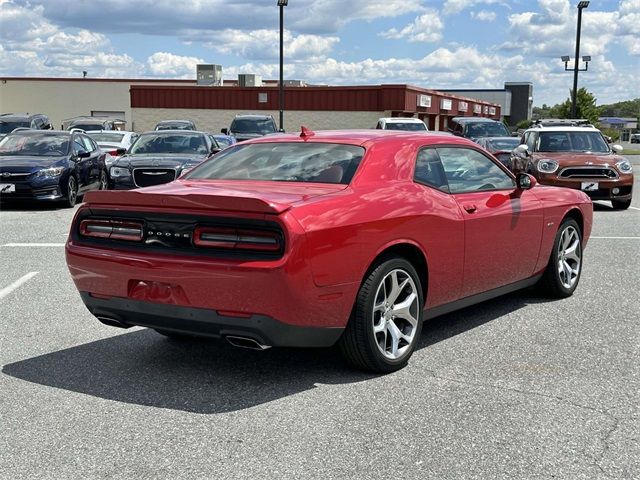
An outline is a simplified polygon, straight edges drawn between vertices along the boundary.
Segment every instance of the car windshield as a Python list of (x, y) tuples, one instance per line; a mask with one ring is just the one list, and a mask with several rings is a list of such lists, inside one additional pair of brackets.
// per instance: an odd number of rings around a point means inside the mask
[(234, 119), (229, 130), (234, 133), (255, 134), (265, 135), (271, 133), (275, 133), (275, 126), (273, 121), (269, 118), (262, 119), (258, 118), (246, 118), (242, 119)]
[(427, 130), (425, 125), (423, 123), (413, 122), (400, 123), (398, 122), (389, 122), (385, 124), (385, 129), (390, 130), (414, 131), (423, 131)]
[(208, 150), (204, 135), (200, 134), (176, 134), (162, 133), (160, 134), (145, 134), (140, 136), (131, 149), (130, 154), (207, 154)]
[(69, 141), (69, 137), (65, 135), (43, 136), (45, 135), (21, 135), (15, 134), (5, 137), (0, 144), (0, 155), (7, 156), (59, 156), (66, 155), (68, 151)]
[(239, 144), (224, 151), (187, 174), (187, 179), (222, 179), (303, 182), (316, 183), (349, 184), (365, 153), (364, 148), (358, 146), (326, 143), (293, 143), (279, 142), (275, 143)]
[(506, 128), (503, 123), (497, 122), (479, 122), (477, 123), (473, 123), (466, 126), (466, 136), (471, 138), (484, 137), (510, 136), (510, 134)]
[(540, 132), (535, 151), (544, 152), (586, 152), (607, 153), (611, 150), (599, 131), (566, 131), (564, 132)]
[(70, 126), (69, 125), (69, 130), (72, 129), (80, 129), (85, 131), (96, 130), (102, 130), (104, 125), (100, 124), (90, 124), (92, 123), (85, 124), (79, 123), (81, 124), (74, 124)]
[(96, 132), (92, 132), (88, 134), (97, 142), (121, 143), (125, 135), (121, 133), (110, 133)]
[(6, 134), (11, 133), (14, 129), (22, 127), (28, 128), (31, 124), (27, 121), (4, 121), (0, 120), (0, 134)]
[(494, 151), (505, 150), (512, 150), (516, 148), (520, 143), (520, 139), (517, 137), (510, 137), (512, 138), (498, 139), (494, 139), (487, 142), (489, 149)]
[(175, 122), (177, 123), (172, 123), (158, 124), (155, 129), (156, 131), (165, 130), (194, 130), (194, 126), (189, 123), (183, 122)]

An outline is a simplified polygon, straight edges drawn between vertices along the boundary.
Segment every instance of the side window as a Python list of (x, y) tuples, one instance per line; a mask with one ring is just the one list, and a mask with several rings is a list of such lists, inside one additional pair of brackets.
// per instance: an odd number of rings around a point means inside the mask
[(80, 137), (81, 136), (76, 135), (74, 138), (73, 147), (73, 151), (76, 155), (82, 150), (86, 150), (86, 148)]
[(437, 148), (437, 152), (440, 158), (451, 193), (458, 193), (491, 190), (511, 189), (515, 187), (513, 179), (490, 159), (478, 151), (467, 148)]
[(448, 193), (449, 189), (444, 169), (440, 161), (438, 154), (434, 148), (422, 148), (417, 155), (414, 177), (415, 181)]
[(382, 122), (379, 121), (377, 124), (376, 129), (383, 129)]
[(42, 119), (41, 118), (37, 118), (32, 121), (32, 128), (39, 129), (43, 129), (44, 125), (44, 123)]
[(535, 150), (535, 146), (537, 135), (535, 132), (529, 132), (529, 134), (527, 138), (526, 139), (526, 143), (530, 152), (534, 152)]
[(80, 137), (81, 141), (84, 146), (84, 149), (88, 152), (94, 152), (97, 148), (95, 144), (93, 142), (89, 137), (83, 135), (83, 136)]

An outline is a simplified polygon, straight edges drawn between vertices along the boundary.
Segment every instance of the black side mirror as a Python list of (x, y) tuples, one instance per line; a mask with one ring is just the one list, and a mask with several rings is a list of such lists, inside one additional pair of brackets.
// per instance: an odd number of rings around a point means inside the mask
[(227, 132), (229, 132), (227, 128), (222, 128), (221, 131), (222, 134), (226, 135), (230, 134)]
[(461, 138), (462, 134), (460, 131), (452, 131), (451, 133), (455, 136), (460, 136)]
[(536, 179), (532, 175), (525, 173), (518, 173), (516, 176), (516, 181), (518, 189), (523, 190), (527, 190), (533, 188), (537, 183)]
[(125, 154), (127, 149), (121, 147), (116, 149), (116, 153), (119, 157), (120, 156)]
[(90, 152), (89, 152), (85, 150), (79, 150), (77, 153), (77, 157), (80, 158), (87, 158), (91, 156)]

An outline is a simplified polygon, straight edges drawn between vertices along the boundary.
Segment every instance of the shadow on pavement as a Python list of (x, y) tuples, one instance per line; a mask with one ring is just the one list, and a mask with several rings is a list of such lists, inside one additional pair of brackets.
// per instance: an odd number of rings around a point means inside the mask
[[(2, 370), (4, 374), (31, 382), (120, 402), (206, 414), (220, 413), (244, 409), (312, 389), (317, 384), (343, 384), (365, 381), (376, 376), (354, 370), (345, 365), (336, 349), (274, 349), (260, 352), (232, 347), (221, 341), (197, 340), (169, 340), (150, 330), (145, 329), (112, 337), (6, 365)], [(419, 349), (462, 333), (530, 304), (543, 301), (523, 291), (431, 320), (425, 324)]]
[[(3, 199), (0, 203), (0, 211), (30, 212), (64, 210), (68, 208), (60, 201), (43, 201), (39, 202), (30, 200), (7, 200)], [(79, 199), (77, 204), (81, 204), (81, 199)]]

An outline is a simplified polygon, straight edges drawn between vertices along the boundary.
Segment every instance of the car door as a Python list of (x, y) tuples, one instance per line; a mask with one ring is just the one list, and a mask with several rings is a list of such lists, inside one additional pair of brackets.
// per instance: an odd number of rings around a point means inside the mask
[(86, 135), (81, 135), (81, 138), (86, 150), (90, 153), (88, 171), (88, 183), (86, 186), (88, 189), (98, 185), (101, 171), (103, 167), (101, 166), (100, 157), (102, 153), (95, 142), (91, 138)]
[(463, 146), (457, 147), (438, 147), (436, 151), (443, 166), (449, 189), (456, 201), (464, 218), (465, 241), (462, 298), (507, 285), (532, 276), (538, 259), (543, 223), (542, 205), (533, 192), (516, 188), (514, 178), (491, 158), (478, 150)]
[(75, 174), (76, 172), (78, 183), (78, 190), (81, 192), (85, 190), (90, 183), (91, 160), (89, 157), (83, 158), (79, 157), (80, 152), (86, 152), (87, 148), (80, 135), (76, 134), (73, 141), (73, 156), (72, 158), (76, 165)]

